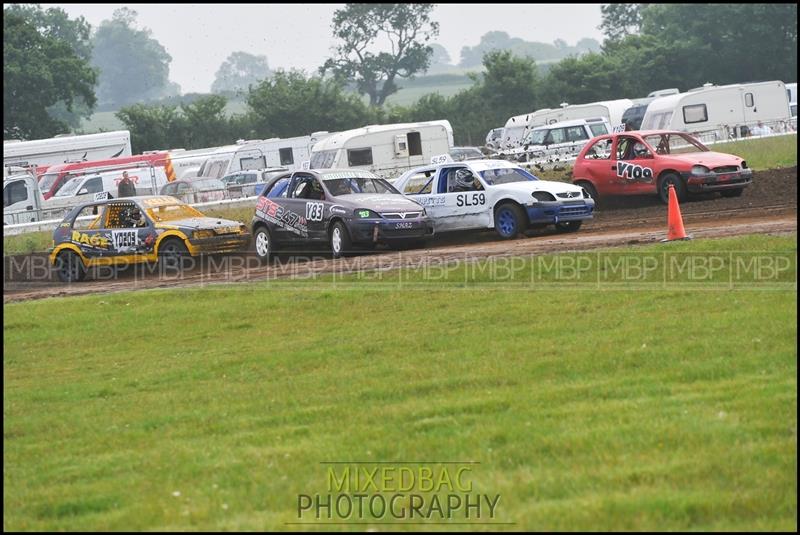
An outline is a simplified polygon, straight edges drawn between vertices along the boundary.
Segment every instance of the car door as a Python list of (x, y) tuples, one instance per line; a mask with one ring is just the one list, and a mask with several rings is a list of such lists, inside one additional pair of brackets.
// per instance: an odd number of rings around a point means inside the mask
[(277, 221), (276, 228), (279, 239), (286, 239), (322, 240), (326, 238), (323, 223), (325, 207), (325, 195), (321, 185), (316, 177), (308, 173), (297, 172), (293, 175), (286, 198), (279, 201), (281, 209), (276, 212)]
[(610, 194), (641, 194), (654, 192), (655, 188), (654, 157), (651, 150), (642, 140), (635, 136), (619, 135), (616, 140), (616, 144), (613, 153), (612, 169), (614, 173), (612, 177)]
[[(136, 262), (144, 260), (144, 253), (151, 252), (155, 241), (156, 231), (151, 221), (135, 202), (127, 200), (120, 200), (107, 204), (105, 216), (102, 220), (110, 242), (110, 249), (107, 255), (115, 258), (115, 261), (122, 261)], [(132, 217), (134, 213), (142, 214), (137, 220)]]
[(68, 240), (77, 245), (86, 258), (92, 260), (113, 256), (110, 232), (106, 224), (106, 207), (102, 205), (90, 204), (81, 209), (75, 216), (70, 225)]
[(485, 216), (488, 209), (486, 193), (483, 187), (467, 191), (458, 191), (455, 186), (455, 173), (467, 166), (452, 165), (440, 167), (435, 180), (434, 192), (429, 196), (430, 201), (425, 206), (429, 214), (434, 220), (436, 231), (442, 231), (467, 229), (486, 226)]

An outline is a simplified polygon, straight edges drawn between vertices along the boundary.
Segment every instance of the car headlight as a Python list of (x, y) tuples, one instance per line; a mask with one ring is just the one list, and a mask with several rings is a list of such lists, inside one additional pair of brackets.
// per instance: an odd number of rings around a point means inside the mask
[(694, 175), (702, 175), (709, 174), (711, 170), (707, 167), (702, 165), (694, 165), (691, 169), (691, 174)]
[(371, 219), (382, 218), (379, 214), (372, 210), (368, 209), (357, 209), (353, 212), (356, 218), (365, 219)]
[(197, 230), (193, 232), (193, 238), (196, 239), (205, 239), (214, 237), (214, 231), (212, 230)]

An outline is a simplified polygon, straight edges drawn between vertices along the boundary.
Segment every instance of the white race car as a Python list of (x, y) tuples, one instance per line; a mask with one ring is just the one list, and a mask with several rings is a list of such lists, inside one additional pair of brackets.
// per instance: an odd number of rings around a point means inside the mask
[(401, 175), (393, 184), (396, 189), (425, 207), (429, 217), (434, 220), (435, 232), (484, 228), (494, 228), (500, 237), (506, 239), (512, 238), (529, 226), (542, 226), (552, 224), (560, 231), (577, 231), (584, 220), (593, 218), (594, 201), (583, 188), (567, 183), (540, 180), (528, 171), (510, 162), (502, 160), (471, 160), (469, 161), (440, 163), (412, 169)]

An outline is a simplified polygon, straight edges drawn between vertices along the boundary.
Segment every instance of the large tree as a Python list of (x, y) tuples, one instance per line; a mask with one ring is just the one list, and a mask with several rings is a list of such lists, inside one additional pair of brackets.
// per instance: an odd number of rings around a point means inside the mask
[[(426, 43), (437, 34), (440, 26), (429, 18), (434, 4), (347, 4), (345, 8), (335, 11), (332, 25), (335, 35), (341, 42), (335, 49), (336, 55), (325, 62), (321, 69), (322, 74), (330, 70), (339, 80), (354, 81), (359, 93), (369, 95), (371, 106), (381, 106), (388, 97), (399, 89), (396, 83), (396, 78), (408, 78), (419, 72), (424, 72), (429, 66), (432, 50)], [(390, 51), (375, 52), (378, 43), (390, 42)]]
[(628, 35), (638, 34), (640, 30), (642, 22), (642, 14), (648, 4), (632, 4), (618, 3), (616, 4), (606, 4), (601, 6), (601, 23), (600, 28), (608, 40), (613, 41), (617, 41), (622, 39)]
[(111, 20), (106, 20), (101, 23), (93, 38), (94, 47), (92, 62), (100, 71), (98, 98), (100, 106), (113, 107), (161, 98), (175, 93), (178, 87), (169, 81), (169, 64), (172, 59), (161, 44), (152, 37), (149, 29), (137, 30), (136, 23), (137, 12), (126, 8), (120, 8), (115, 11)]
[(368, 123), (371, 116), (370, 111), (360, 98), (355, 94), (346, 92), (338, 81), (317, 76), (308, 77), (303, 73), (295, 70), (288, 72), (277, 70), (273, 76), (251, 89), (247, 98), (247, 103), (254, 127), (259, 136), (290, 137), (309, 134), (315, 131), (340, 131), (363, 126)]
[(271, 76), (272, 72), (268, 65), (267, 57), (262, 55), (255, 55), (241, 51), (237, 51), (230, 54), (217, 71), (211, 89), (213, 93), (230, 92), (239, 92), (246, 91), (249, 87)]
[[(80, 100), (91, 109), (96, 102), (94, 88), (97, 76), (87, 61), (76, 52), (75, 42), (65, 39), (59, 30), (67, 26), (68, 19), (52, 13), (49, 20), (47, 13), (24, 12), (13, 6), (4, 9), (4, 138), (23, 139), (48, 137), (69, 131), (67, 122), (52, 117), (47, 110), (61, 102), (67, 112), (71, 112), (75, 103)], [(64, 24), (60, 26), (51, 22), (59, 18)], [(86, 24), (79, 21), (72, 21), (79, 25)]]

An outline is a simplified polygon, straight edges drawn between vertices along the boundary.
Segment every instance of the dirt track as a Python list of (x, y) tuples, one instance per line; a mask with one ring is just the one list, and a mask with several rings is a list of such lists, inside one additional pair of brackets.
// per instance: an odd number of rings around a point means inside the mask
[[(32, 283), (28, 277), (9, 268), (10, 258), (5, 258), (4, 302), (59, 296), (111, 292), (147, 288), (187, 286), (217, 282), (252, 281), (330, 272), (341, 272), (381, 269), (424, 262), (445, 262), (489, 257), (586, 250), (604, 247), (657, 242), (666, 236), (666, 207), (654, 196), (609, 199), (602, 203), (594, 219), (588, 222), (575, 234), (559, 234), (550, 229), (528, 231), (527, 237), (508, 241), (498, 241), (494, 232), (458, 233), (440, 236), (426, 249), (397, 252), (383, 250), (342, 260), (333, 260), (322, 252), (309, 255), (280, 256), (276, 264), (261, 266), (253, 256), (204, 259), (193, 268), (172, 277), (161, 277), (144, 269), (127, 271), (112, 277), (98, 273), (102, 280), (90, 280), (81, 284), (64, 285), (51, 279)], [(755, 233), (784, 233), (797, 231), (797, 167), (757, 172), (752, 185), (738, 198), (722, 198), (716, 193), (693, 198), (680, 205), (687, 232), (697, 239)], [(42, 265), (43, 254), (27, 258), (37, 260)]]

